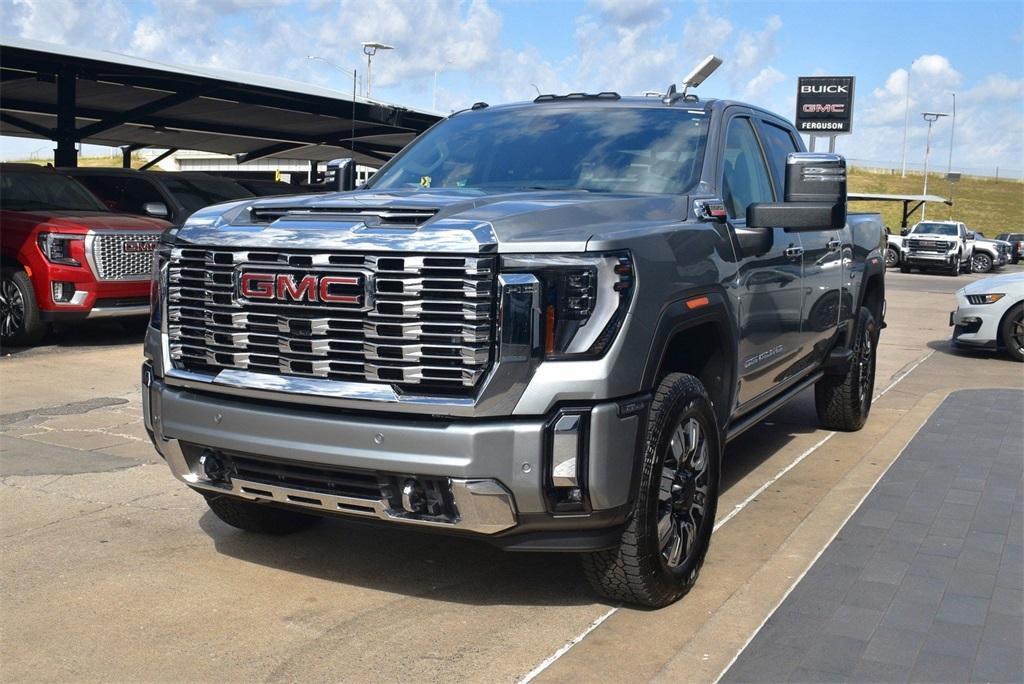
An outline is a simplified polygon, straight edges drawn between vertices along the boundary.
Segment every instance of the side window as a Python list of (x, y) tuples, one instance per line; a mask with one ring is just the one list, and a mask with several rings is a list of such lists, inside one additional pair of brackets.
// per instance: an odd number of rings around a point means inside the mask
[(153, 184), (145, 180), (134, 178), (124, 179), (124, 192), (121, 204), (121, 210), (127, 213), (138, 214), (144, 214), (144, 204), (152, 202), (164, 203), (163, 199)]
[(769, 202), (773, 201), (772, 188), (759, 144), (755, 135), (750, 119), (742, 117), (736, 117), (729, 122), (724, 155), (723, 196), (730, 218), (745, 218), (747, 205), (757, 202)]
[(73, 176), (84, 185), (109, 209), (116, 211), (123, 211), (121, 207), (124, 191), (123, 184), (116, 178), (94, 175)]
[(768, 122), (762, 121), (762, 135), (777, 191), (777, 200), (782, 202), (784, 190), (786, 163), (788, 154), (799, 151), (790, 131)]

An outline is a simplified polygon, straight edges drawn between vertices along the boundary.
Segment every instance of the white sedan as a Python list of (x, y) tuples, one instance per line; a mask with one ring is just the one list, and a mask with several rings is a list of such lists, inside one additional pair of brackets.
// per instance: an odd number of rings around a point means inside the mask
[(1017, 361), (1024, 361), (1024, 273), (1018, 272), (975, 281), (956, 292), (957, 309), (950, 314), (950, 325), (954, 327), (952, 340), (955, 345), (969, 348), (1002, 349)]

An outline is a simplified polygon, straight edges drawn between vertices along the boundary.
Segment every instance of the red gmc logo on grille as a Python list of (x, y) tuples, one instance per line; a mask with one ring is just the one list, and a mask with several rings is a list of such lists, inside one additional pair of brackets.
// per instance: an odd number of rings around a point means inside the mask
[(363, 296), (361, 278), (357, 276), (316, 275), (310, 274), (301, 276), (285, 273), (244, 272), (239, 275), (238, 288), (240, 296), (248, 300), (308, 303), (339, 304), (360, 304)]

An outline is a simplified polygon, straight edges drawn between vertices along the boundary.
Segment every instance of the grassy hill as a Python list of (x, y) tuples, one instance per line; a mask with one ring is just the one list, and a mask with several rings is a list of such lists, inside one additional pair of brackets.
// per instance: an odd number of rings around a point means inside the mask
[[(941, 204), (928, 204), (927, 217), (934, 219), (952, 219), (965, 222), (969, 227), (981, 230), (990, 238), (1000, 232), (1024, 230), (1024, 183), (1019, 181), (966, 176), (952, 188), (954, 207)], [(848, 189), (852, 192), (891, 194), (921, 194), (924, 176), (920, 173), (908, 173), (905, 179), (898, 173), (869, 171), (852, 167), (849, 172)], [(887, 225), (896, 232), (900, 226), (902, 202), (855, 202), (851, 208), (855, 211), (876, 211), (882, 213)], [(929, 193), (949, 198), (951, 185), (944, 180), (944, 174), (929, 174)], [(920, 219), (920, 210), (911, 216), (909, 226)]]

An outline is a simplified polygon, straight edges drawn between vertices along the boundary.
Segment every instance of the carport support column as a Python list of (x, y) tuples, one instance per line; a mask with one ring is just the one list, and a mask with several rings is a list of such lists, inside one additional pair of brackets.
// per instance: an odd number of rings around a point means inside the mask
[(308, 181), (309, 184), (313, 184), (317, 182), (318, 170), (318, 162), (315, 160), (309, 160)]
[(77, 142), (75, 114), (76, 106), (76, 73), (70, 69), (62, 69), (59, 73), (57, 79), (57, 98), (58, 118), (56, 130), (56, 141), (57, 145), (54, 151), (54, 165), (58, 167), (76, 167), (78, 155), (75, 147)]

